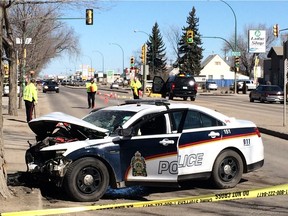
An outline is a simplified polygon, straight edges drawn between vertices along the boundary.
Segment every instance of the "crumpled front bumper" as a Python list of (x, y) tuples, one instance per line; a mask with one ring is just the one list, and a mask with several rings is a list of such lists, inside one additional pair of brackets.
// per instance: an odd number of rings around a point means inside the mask
[(48, 152), (42, 152), (40, 151), (36, 153), (31, 151), (27, 150), (25, 157), (27, 168), (27, 172), (29, 173), (36, 174), (40, 176), (44, 176), (50, 180), (55, 182), (59, 186), (62, 182), (63, 177), (64, 177), (68, 167), (72, 162), (72, 161), (67, 159), (63, 156), (58, 156), (55, 158), (47, 158), (47, 155), (54, 155), (49, 152), (49, 154), (46, 153)]

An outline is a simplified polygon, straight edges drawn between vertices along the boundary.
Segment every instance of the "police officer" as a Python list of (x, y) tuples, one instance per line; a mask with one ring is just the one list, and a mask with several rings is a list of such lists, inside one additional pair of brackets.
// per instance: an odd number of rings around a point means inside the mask
[(38, 94), (36, 84), (36, 80), (32, 78), (29, 83), (25, 86), (23, 94), (23, 99), (25, 103), (26, 113), (26, 119), (28, 123), (33, 117), (33, 112), (38, 101)]
[(88, 109), (91, 108), (95, 108), (95, 96), (98, 89), (98, 88), (94, 80), (94, 78), (92, 78), (89, 83), (88, 81), (86, 84), (87, 95), (88, 105)]
[(135, 99), (139, 99), (139, 92), (142, 86), (141, 82), (139, 81), (138, 77), (134, 76), (134, 79), (131, 80), (130, 86), (133, 93), (133, 98)]

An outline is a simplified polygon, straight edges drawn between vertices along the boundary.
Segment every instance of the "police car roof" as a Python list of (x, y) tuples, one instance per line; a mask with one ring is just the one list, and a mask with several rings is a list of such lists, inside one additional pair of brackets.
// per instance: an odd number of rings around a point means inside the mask
[(223, 120), (229, 118), (229, 117), (212, 109), (197, 105), (193, 104), (183, 103), (174, 103), (170, 104), (167, 100), (143, 100), (139, 99), (141, 100), (135, 100), (134, 103), (131, 101), (127, 102), (127, 101), (123, 104), (116, 106), (110, 106), (102, 109), (108, 110), (121, 111), (126, 111), (139, 112), (142, 110), (147, 110), (162, 111), (169, 109), (184, 109), (182, 108), (197, 110), (204, 112), (219, 119)]

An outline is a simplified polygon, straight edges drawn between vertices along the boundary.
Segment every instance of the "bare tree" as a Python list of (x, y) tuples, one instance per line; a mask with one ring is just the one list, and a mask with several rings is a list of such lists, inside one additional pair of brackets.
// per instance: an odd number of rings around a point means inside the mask
[(178, 26), (170, 26), (168, 31), (165, 32), (165, 35), (168, 41), (169, 42), (173, 52), (173, 54), (176, 58), (178, 61), (179, 57), (179, 44), (178, 44), (181, 38), (182, 29)]
[[(19, 72), (20, 90), (22, 94), (25, 78), (31, 76), (30, 71), (33, 71), (35, 77), (39, 74), (44, 67), (49, 63), (51, 59), (59, 56), (65, 52), (70, 55), (79, 53), (79, 50), (77, 41), (78, 39), (75, 35), (74, 30), (66, 26), (58, 19), (59, 15), (59, 6), (38, 4), (18, 4), (11, 8), (10, 19), (10, 23), (13, 28), (13, 34), (16, 40), (21, 41), (14, 46), (17, 51), (18, 55), (17, 55), (20, 60)], [(8, 111), (10, 115), (16, 114), (11, 111), (14, 111), (16, 107), (17, 94), (11, 94), (12, 97), (9, 97), (9, 101), (12, 101), (14, 106), (10, 106)], [(19, 108), (21, 108), (22, 96), (20, 93), (19, 102)], [(14, 81), (15, 87), (17, 82)], [(12, 81), (10, 85), (14, 85)]]

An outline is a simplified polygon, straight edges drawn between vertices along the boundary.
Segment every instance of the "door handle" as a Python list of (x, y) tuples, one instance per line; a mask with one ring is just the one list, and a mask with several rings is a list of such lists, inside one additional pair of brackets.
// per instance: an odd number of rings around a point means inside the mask
[(174, 140), (170, 140), (166, 138), (162, 140), (163, 141), (158, 142), (164, 146), (167, 146), (173, 144), (174, 144)]
[(214, 138), (221, 136), (220, 135), (220, 133), (218, 132), (211, 131), (208, 135), (209, 137)]

